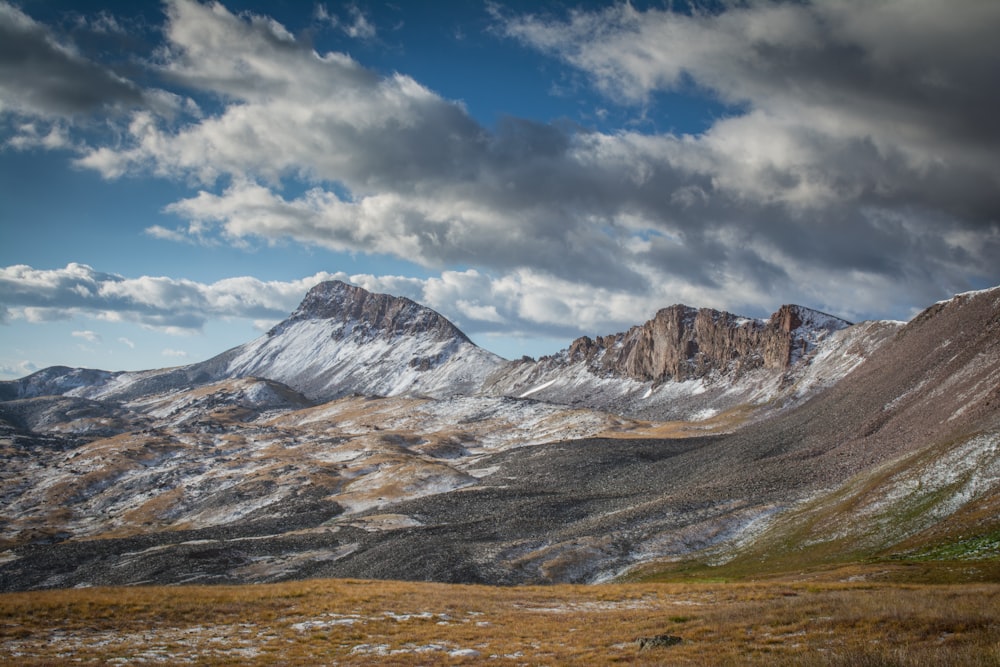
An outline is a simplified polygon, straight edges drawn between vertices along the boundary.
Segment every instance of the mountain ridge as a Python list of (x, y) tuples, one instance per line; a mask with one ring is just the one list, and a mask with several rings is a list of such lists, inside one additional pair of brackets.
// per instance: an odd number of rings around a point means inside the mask
[[(763, 367), (773, 372), (754, 381), (773, 385), (770, 394), (780, 391), (780, 375), (817, 349), (830, 334), (849, 325), (846, 321), (802, 306), (784, 305), (767, 320), (749, 318), (722, 311), (676, 304), (658, 311), (651, 319), (622, 333), (578, 338), (564, 350), (538, 360), (507, 361), (475, 345), (464, 332), (440, 314), (405, 297), (376, 293), (339, 281), (324, 281), (309, 290), (293, 313), (262, 336), (207, 360), (180, 367), (123, 372), (55, 367), (0, 385), (0, 396), (15, 398), (55, 393), (94, 399), (133, 399), (170, 388), (178, 389), (229, 378), (260, 377), (283, 383), (317, 401), (355, 393), (386, 395), (499, 395), (517, 398), (538, 393), (541, 399), (652, 418), (676, 397), (670, 393), (644, 397), (666, 382), (707, 379), (718, 385), (735, 380)], [(575, 387), (566, 387), (561, 397), (554, 382), (544, 391), (537, 388), (576, 363), (588, 396), (582, 398)], [(721, 410), (734, 404), (735, 398), (693, 410)], [(528, 379), (541, 374), (547, 378), (529, 387)], [(741, 401), (760, 387), (739, 392)], [(677, 411), (660, 416), (675, 418), (685, 416)]]
[(366, 328), (373, 336), (380, 334), (389, 337), (401, 334), (430, 333), (439, 340), (456, 339), (465, 343), (473, 343), (466, 334), (442, 315), (405, 297), (372, 292), (338, 280), (321, 282), (309, 290), (296, 310), (281, 323), (269, 331), (267, 335), (277, 335), (283, 326), (300, 320), (334, 319), (354, 322)]
[(441, 396), (470, 393), (503, 359), (477, 346), (451, 322), (438, 313), (407, 298), (375, 293), (338, 281), (328, 281), (311, 288), (296, 311), (262, 337), (219, 355), (224, 364), (223, 377), (260, 376), (282, 382), (316, 400), (327, 400), (352, 393)]
[[(67, 395), (25, 397), (0, 402), (0, 493), (6, 512), (0, 531), (0, 590), (133, 583), (250, 582), (321, 576), (421, 579), (498, 584), (607, 581), (639, 568), (669, 568), (671, 562), (748, 563), (756, 569), (853, 558), (905, 558), (968, 543), (975, 559), (1000, 531), (1000, 520), (982, 508), (1000, 507), (1000, 294), (1000, 288), (965, 294), (929, 307), (907, 324), (875, 321), (846, 326), (790, 307), (757, 324), (713, 314), (676, 308), (647, 330), (675, 333), (670, 350), (684, 352), (681, 369), (698, 371), (698, 353), (709, 371), (696, 378), (656, 381), (593, 374), (583, 354), (476, 368), (507, 378), (512, 396), (500, 392), (450, 393), (434, 398), (404, 388), (398, 395), (344, 395), (326, 402), (272, 378), (226, 375), (241, 356), (266, 365), (303, 340), (378, 351), (374, 358), (410, 373), (414, 351), (464, 342), (449, 335), (443, 342), (389, 312), (408, 303), (375, 299), (364, 322), (325, 319), (312, 305), (274, 334), (192, 366), (119, 375), (96, 371), (51, 370), (4, 392), (41, 391), (50, 384)], [(644, 401), (660, 416), (688, 412), (696, 419), (681, 423), (650, 422), (586, 403), (633, 408)], [(397, 322), (384, 340), (365, 331), (370, 322)], [(731, 358), (745, 339), (754, 339), (747, 361)], [(388, 339), (397, 354), (383, 356)]]

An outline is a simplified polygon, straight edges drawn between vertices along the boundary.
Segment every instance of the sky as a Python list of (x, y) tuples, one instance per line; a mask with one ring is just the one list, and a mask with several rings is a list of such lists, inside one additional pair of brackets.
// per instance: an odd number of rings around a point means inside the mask
[(0, 0), (0, 380), (20, 377), (53, 364), (131, 371), (197, 362), (258, 336), (293, 310), (311, 286), (330, 278), (413, 299), (446, 315), (480, 345), (508, 358), (554, 353), (578, 336), (620, 332), (676, 302), (761, 318), (792, 302), (849, 319), (908, 319), (935, 301), (1000, 282), (1000, 2), (919, 0), (536, 2), (505, 1), (147, 2)]

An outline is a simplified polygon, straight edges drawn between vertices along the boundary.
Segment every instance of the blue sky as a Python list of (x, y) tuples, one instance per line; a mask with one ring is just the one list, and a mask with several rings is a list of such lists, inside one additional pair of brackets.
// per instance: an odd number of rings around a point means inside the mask
[(810, 2), (349, 2), (0, 2), (0, 378), (13, 378), (52, 364), (118, 369), (152, 368), (198, 361), (253, 338), (292, 310), (313, 283), (332, 278), (415, 299), (447, 315), (480, 344), (508, 358), (555, 352), (577, 336), (617, 332), (676, 302), (763, 317), (785, 303), (798, 303), (852, 319), (907, 319), (924, 306), (958, 292), (1000, 284), (1000, 97), (995, 78), (1000, 68), (1000, 3), (836, 0)]

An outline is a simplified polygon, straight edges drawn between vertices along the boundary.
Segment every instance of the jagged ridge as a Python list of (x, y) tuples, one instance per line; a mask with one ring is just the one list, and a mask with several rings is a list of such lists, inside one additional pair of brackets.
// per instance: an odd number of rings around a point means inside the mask
[[(713, 309), (674, 305), (659, 311), (652, 319), (625, 332), (605, 336), (577, 338), (565, 351), (537, 360), (524, 360), (508, 365), (490, 377), (484, 390), (494, 394), (531, 398), (606, 410), (633, 417), (656, 419), (697, 419), (740, 404), (766, 402), (793, 395), (799, 400), (821, 385), (799, 382), (810, 373), (816, 377), (838, 374), (830, 361), (844, 355), (833, 353), (832, 349), (849, 343), (850, 322), (802, 306), (784, 305), (768, 319), (753, 319)], [(870, 338), (873, 347), (885, 340), (892, 330), (888, 328)], [(831, 367), (822, 372), (810, 367), (818, 356)]]
[(673, 305), (658, 312), (651, 320), (626, 332), (597, 338), (582, 337), (572, 343), (567, 356), (570, 362), (585, 362), (598, 372), (612, 373), (644, 382), (682, 381), (706, 376), (713, 372), (734, 372), (738, 375), (758, 368), (785, 369), (810, 351), (828, 334), (850, 326), (850, 322), (796, 305), (785, 305), (766, 320), (751, 319), (708, 308), (696, 309), (683, 305)]

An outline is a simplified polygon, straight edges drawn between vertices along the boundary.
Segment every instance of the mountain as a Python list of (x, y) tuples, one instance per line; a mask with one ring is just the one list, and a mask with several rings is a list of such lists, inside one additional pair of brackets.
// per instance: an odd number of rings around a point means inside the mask
[(0, 503), (0, 590), (104, 584), (250, 582), (321, 576), (395, 578), (496, 583), (593, 582), (691, 564), (754, 573), (877, 559), (962, 559), (961, 572), (989, 572), (1000, 543), (1000, 288), (967, 294), (931, 306), (911, 321), (854, 323), (791, 305), (762, 321), (675, 305), (622, 334), (580, 339), (556, 356), (508, 363), (478, 349), (443, 317), (412, 302), (332, 282), (311, 290), (297, 311), (263, 337), (196, 365), (135, 373), (56, 368), (0, 386)]
[(1000, 288), (962, 294), (925, 309), (859, 368), (818, 399), (810, 412), (810, 431), (837, 433), (825, 465), (850, 478), (834, 493), (817, 498), (788, 514), (761, 538), (754, 551), (757, 556), (794, 536), (817, 558), (846, 560), (860, 555), (947, 557), (970, 561), (970, 566), (1000, 553), (1000, 441)]
[(315, 285), (306, 295), (298, 308), (286, 319), (259, 338), (205, 361), (177, 368), (134, 372), (113, 372), (56, 367), (43, 370), (17, 381), (0, 383), (0, 396), (9, 399), (48, 395), (63, 395), (102, 400), (127, 401), (166, 391), (179, 390), (227, 379), (258, 377), (280, 382), (313, 400), (322, 401), (354, 393), (373, 395), (425, 395), (435, 397), (470, 394), (480, 387), (486, 376), (504, 363), (501, 358), (480, 348), (443, 316), (404, 297), (376, 294), (336, 280)]
[(853, 326), (845, 320), (800, 306), (784, 305), (768, 319), (752, 319), (712, 309), (676, 305), (660, 310), (651, 320), (616, 335), (577, 338), (566, 351), (538, 360), (523, 360), (501, 368), (486, 381), (485, 392), (595, 408), (646, 419), (700, 419), (741, 404), (772, 402), (780, 398), (801, 397), (811, 389), (842, 376), (889, 336), (896, 327), (886, 323), (865, 323)]
[(228, 352), (209, 364), (224, 362), (221, 374), (226, 377), (259, 376), (282, 382), (315, 400), (327, 400), (352, 393), (372, 395), (424, 395), (434, 397), (469, 394), (480, 386), (487, 375), (503, 363), (502, 359), (474, 345), (467, 336), (441, 315), (406, 298), (374, 293), (339, 281), (323, 282), (311, 289), (296, 311), (262, 337)]
[(0, 383), (0, 396), (8, 399), (60, 394), (97, 400), (130, 401), (149, 395), (235, 378), (257, 377), (279, 382), (317, 402), (351, 394), (434, 397), (484, 395), (539, 400), (569, 406), (592, 408), (643, 419), (704, 419), (736, 406), (798, 400), (849, 371), (893, 332), (894, 324), (881, 322), (852, 325), (842, 319), (796, 305), (784, 305), (768, 319), (753, 319), (716, 310), (676, 305), (661, 310), (650, 320), (621, 334), (578, 338), (567, 349), (548, 357), (508, 362), (480, 348), (443, 316), (406, 298), (374, 293), (334, 280), (314, 286), (292, 314), (261, 337), (203, 362), (174, 368), (126, 373), (54, 367), (13, 382)]

